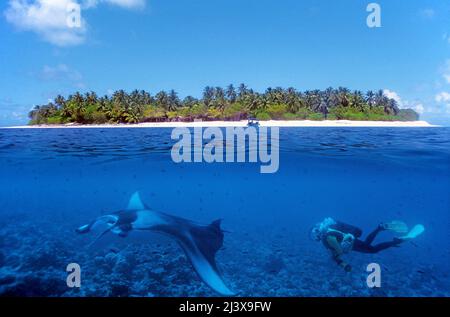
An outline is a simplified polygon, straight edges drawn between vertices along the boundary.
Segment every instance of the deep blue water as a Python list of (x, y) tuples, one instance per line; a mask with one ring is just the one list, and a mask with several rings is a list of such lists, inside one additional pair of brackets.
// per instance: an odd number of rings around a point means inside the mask
[[(280, 168), (276, 174), (259, 174), (260, 163), (172, 163), (170, 149), (174, 142), (170, 138), (171, 129), (1, 129), (0, 137), (0, 294), (24, 296), (213, 296), (217, 295), (200, 281), (178, 246), (170, 239), (151, 234), (121, 238), (110, 235), (88, 248), (94, 237), (77, 235), (73, 229), (105, 213), (123, 209), (132, 193), (139, 191), (146, 204), (157, 210), (205, 223), (220, 218), (225, 231), (224, 248), (217, 253), (217, 264), (227, 285), (243, 296), (450, 296), (450, 128), (280, 128)], [(327, 216), (358, 226), (367, 234), (381, 222), (399, 218), (411, 226), (420, 222), (426, 229), (425, 233), (413, 241), (377, 254), (350, 253), (344, 257), (353, 267), (352, 273), (346, 273), (334, 263), (324, 246), (309, 239), (309, 228)], [(78, 262), (82, 268), (82, 288), (74, 289), (67, 288), (65, 267), (69, 262)], [(382, 288), (370, 290), (366, 284), (366, 266), (373, 261), (382, 266)], [(392, 240), (392, 233), (382, 232), (376, 241)]]

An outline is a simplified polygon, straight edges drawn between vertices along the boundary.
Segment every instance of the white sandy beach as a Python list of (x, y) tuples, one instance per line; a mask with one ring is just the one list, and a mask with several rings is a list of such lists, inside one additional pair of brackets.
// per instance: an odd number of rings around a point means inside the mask
[[(100, 125), (96, 124), (90, 125), (69, 124), (61, 125), (33, 125), (5, 127), (5, 128), (16, 129), (57, 128), (164, 128), (187, 127), (243, 127), (247, 126), (247, 120), (241, 121), (207, 121), (185, 122), (167, 122), (149, 123), (127, 124), (104, 124)], [(307, 120), (289, 121), (277, 120), (271, 120), (267, 121), (260, 121), (260, 126), (265, 127), (437, 127), (425, 121), (409, 121), (405, 122), (397, 121), (360, 121), (338, 120), (311, 121)]]

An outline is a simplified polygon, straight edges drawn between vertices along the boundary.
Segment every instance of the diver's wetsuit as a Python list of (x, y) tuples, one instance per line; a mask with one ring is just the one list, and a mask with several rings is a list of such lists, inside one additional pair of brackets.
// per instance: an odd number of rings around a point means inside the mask
[(395, 239), (391, 241), (381, 243), (376, 245), (372, 245), (373, 240), (375, 239), (379, 232), (384, 230), (380, 225), (372, 232), (368, 235), (364, 241), (359, 239), (362, 234), (362, 230), (356, 227), (341, 222), (337, 222), (330, 226), (330, 230), (322, 237), (322, 241), (326, 248), (331, 250), (333, 257), (337, 264), (343, 267), (347, 271), (351, 271), (351, 266), (343, 261), (341, 257), (344, 252), (341, 247), (344, 235), (350, 233), (355, 237), (353, 244), (352, 250), (363, 253), (376, 253), (382, 250), (399, 245), (403, 241), (399, 239)]
[(375, 239), (378, 233), (384, 230), (380, 225), (375, 230), (368, 235), (364, 241), (359, 239), (355, 239), (353, 246), (353, 250), (358, 252), (365, 253), (377, 253), (388, 248), (397, 246), (403, 241), (400, 239), (394, 239), (391, 241), (381, 243), (374, 245), (372, 245), (373, 240)]

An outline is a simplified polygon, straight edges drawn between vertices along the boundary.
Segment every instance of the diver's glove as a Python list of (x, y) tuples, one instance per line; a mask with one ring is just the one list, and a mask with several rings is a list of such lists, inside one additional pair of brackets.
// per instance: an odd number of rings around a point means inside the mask
[(344, 269), (346, 272), (351, 272), (352, 270), (352, 268), (350, 264), (345, 264)]
[(342, 267), (347, 272), (351, 272), (352, 268), (350, 264), (347, 263), (338, 256), (335, 256), (335, 259), (338, 265)]
[(351, 265), (343, 261), (342, 262), (338, 264), (347, 272), (351, 272), (352, 268)]

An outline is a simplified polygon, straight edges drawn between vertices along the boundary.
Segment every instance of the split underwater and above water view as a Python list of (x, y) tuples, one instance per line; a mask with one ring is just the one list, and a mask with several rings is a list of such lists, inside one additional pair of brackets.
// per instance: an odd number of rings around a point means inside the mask
[[(279, 128), (279, 170), (275, 173), (260, 173), (260, 163), (241, 163), (173, 162), (171, 152), (174, 142), (169, 128), (121, 128), (0, 129), (0, 295), (5, 296), (144, 296), (149, 297), (170, 296), (414, 296), (429, 297), (450, 295), (449, 249), (450, 197), (450, 128)], [(68, 287), (66, 267), (75, 262), (81, 269), (80, 287)], [(367, 287), (368, 267), (372, 262), (378, 264), (381, 272), (381, 287)], [(247, 156), (256, 150), (247, 144), (245, 150)], [(348, 241), (353, 252), (344, 249)]]
[[(35, 303), (51, 303), (51, 310), (63, 314), (90, 303), (108, 303), (104, 308), (156, 314), (154, 309), (212, 315), (216, 313), (301, 311), (312, 302), (316, 313), (329, 303), (334, 315), (342, 302), (345, 314), (392, 310), (392, 303), (402, 303), (415, 310), (417, 302), (437, 302), (450, 296), (450, 1), (353, 0), (349, 1), (311, 0), (207, 0), (185, 1), (161, 0), (9, 0), (0, 2), (0, 300), (19, 308)], [(362, 310), (352, 306), (368, 302)]]

